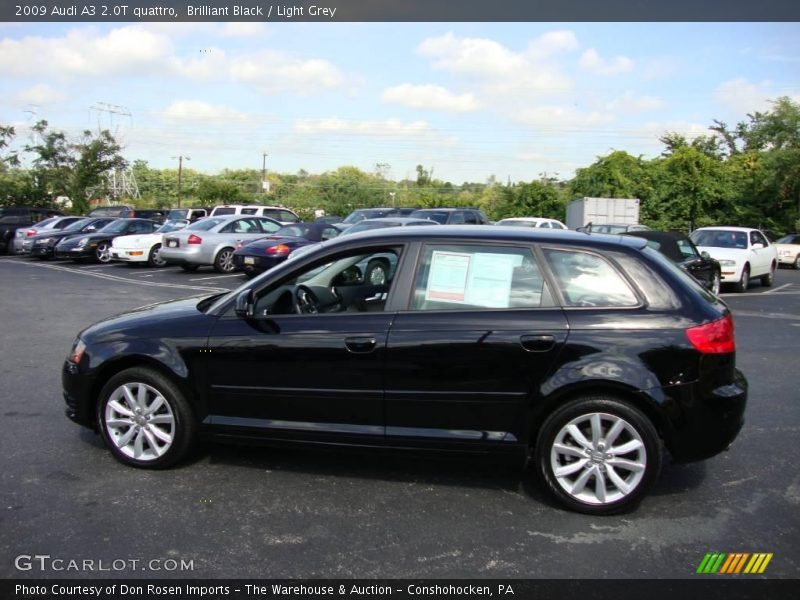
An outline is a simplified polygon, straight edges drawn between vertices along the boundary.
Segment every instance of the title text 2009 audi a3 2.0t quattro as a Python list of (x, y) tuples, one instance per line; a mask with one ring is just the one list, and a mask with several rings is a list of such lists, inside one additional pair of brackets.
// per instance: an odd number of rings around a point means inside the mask
[[(707, 458), (727, 448), (742, 427), (747, 383), (735, 367), (733, 324), (728, 308), (639, 238), (494, 227), (406, 228), (366, 233), (334, 240), (304, 257), (277, 267), (229, 294), (155, 304), (97, 323), (81, 332), (62, 371), (68, 417), (100, 432), (114, 456), (129, 466), (166, 467), (181, 459), (198, 438), (425, 448), (446, 451), (529, 453), (547, 490), (565, 506), (592, 514), (614, 513), (634, 506), (658, 476), (663, 445), (677, 462)], [(379, 261), (389, 276), (378, 286), (363, 277)]]

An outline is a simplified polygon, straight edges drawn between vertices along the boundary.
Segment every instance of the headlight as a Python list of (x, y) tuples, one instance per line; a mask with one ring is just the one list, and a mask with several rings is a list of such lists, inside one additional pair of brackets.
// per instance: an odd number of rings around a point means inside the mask
[(78, 365), (86, 349), (85, 343), (79, 337), (74, 343), (71, 353), (68, 359), (68, 361), (72, 363)]
[(77, 247), (81, 247), (85, 245), (89, 242), (89, 238), (87, 237), (83, 237), (85, 238), (81, 238), (77, 243)]
[(734, 260), (719, 260), (720, 265), (729, 267), (736, 266), (736, 261)]

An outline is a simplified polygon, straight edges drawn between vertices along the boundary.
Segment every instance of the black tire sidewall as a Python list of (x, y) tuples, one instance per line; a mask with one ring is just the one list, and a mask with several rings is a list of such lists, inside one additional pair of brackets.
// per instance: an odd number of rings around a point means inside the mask
[(364, 276), (364, 280), (367, 285), (371, 285), (371, 273), (376, 270), (379, 269), (383, 270), (385, 274), (385, 278), (383, 283), (378, 285), (385, 285), (388, 281), (388, 274), (389, 268), (386, 261), (379, 259), (372, 259), (367, 265)]
[[(196, 435), (196, 423), (190, 407), (179, 388), (165, 376), (152, 369), (140, 367), (123, 370), (109, 379), (101, 390), (96, 408), (96, 420), (100, 435), (114, 457), (124, 464), (138, 468), (159, 469), (170, 467), (182, 459), (192, 446)], [(153, 461), (141, 461), (130, 457), (119, 451), (111, 439), (104, 423), (105, 408), (112, 392), (121, 385), (130, 382), (139, 382), (148, 384), (160, 392), (168, 403), (175, 419), (174, 435), (172, 444), (165, 454)]]
[[(554, 411), (546, 418), (539, 431), (533, 453), (537, 475), (550, 495), (561, 505), (571, 510), (592, 515), (610, 515), (629, 511), (635, 508), (650, 490), (657, 479), (660, 471), (662, 447), (657, 431), (649, 419), (639, 410), (629, 403), (607, 396), (586, 396), (570, 401)], [(637, 430), (645, 445), (647, 465), (643, 479), (632, 493), (615, 502), (603, 505), (594, 505), (582, 502), (574, 498), (561, 488), (552, 471), (550, 464), (550, 453), (552, 444), (558, 431), (568, 422), (581, 415), (596, 412), (608, 413), (622, 418)]]

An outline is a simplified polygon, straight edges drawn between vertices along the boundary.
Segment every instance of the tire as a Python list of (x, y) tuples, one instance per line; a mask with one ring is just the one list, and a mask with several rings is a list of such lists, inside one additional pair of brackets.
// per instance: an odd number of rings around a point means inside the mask
[(793, 266), (795, 270), (800, 270), (800, 254), (798, 254), (795, 259)]
[(761, 276), (760, 281), (762, 286), (767, 287), (772, 287), (774, 280), (774, 276), (777, 264), (773, 263), (770, 265), (770, 269), (767, 275)]
[[(661, 466), (661, 445), (657, 431), (649, 419), (640, 411), (628, 403), (603, 395), (578, 398), (563, 405), (547, 417), (539, 431), (534, 452), (536, 469), (550, 495), (563, 506), (578, 512), (595, 515), (615, 514), (633, 509), (647, 493), (657, 479)], [(606, 436), (617, 428), (619, 429), (611, 441), (611, 448), (606, 446)]]
[(110, 243), (106, 241), (98, 243), (95, 253), (95, 257), (98, 262), (104, 264), (111, 262)]
[(385, 260), (379, 259), (373, 259), (367, 265), (364, 276), (364, 282), (368, 285), (382, 285), (386, 284), (388, 280), (389, 266)]
[(749, 284), (749, 276), (750, 272), (749, 265), (746, 264), (743, 269), (741, 277), (739, 281), (735, 284), (734, 289), (737, 293), (742, 293), (747, 291)]
[(101, 390), (96, 413), (98, 428), (104, 441), (115, 458), (126, 465), (142, 468), (160, 469), (172, 466), (184, 457), (192, 447), (196, 437), (197, 427), (192, 410), (178, 387), (161, 373), (148, 368), (137, 367), (124, 370), (111, 378)]
[(214, 268), (219, 273), (225, 274), (232, 273), (236, 268), (233, 259), (234, 249), (228, 247), (220, 250), (217, 254), (214, 260)]
[(710, 289), (711, 293), (718, 297), (721, 289), (721, 275), (720, 271), (716, 270), (713, 275), (712, 278), (711, 288)]
[(199, 267), (199, 265), (180, 265), (182, 270), (186, 271), (187, 272), (196, 272)]
[(160, 257), (160, 252), (161, 244), (156, 244), (151, 248), (148, 259), (148, 265), (152, 267), (158, 268), (165, 267), (167, 264), (166, 260)]

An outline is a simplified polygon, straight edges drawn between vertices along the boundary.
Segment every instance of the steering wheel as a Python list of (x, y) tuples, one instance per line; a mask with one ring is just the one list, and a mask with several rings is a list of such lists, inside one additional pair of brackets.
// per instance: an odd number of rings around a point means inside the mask
[(294, 306), (296, 314), (318, 314), (320, 311), (320, 304), (319, 300), (313, 291), (308, 287), (304, 285), (297, 285), (294, 291)]

